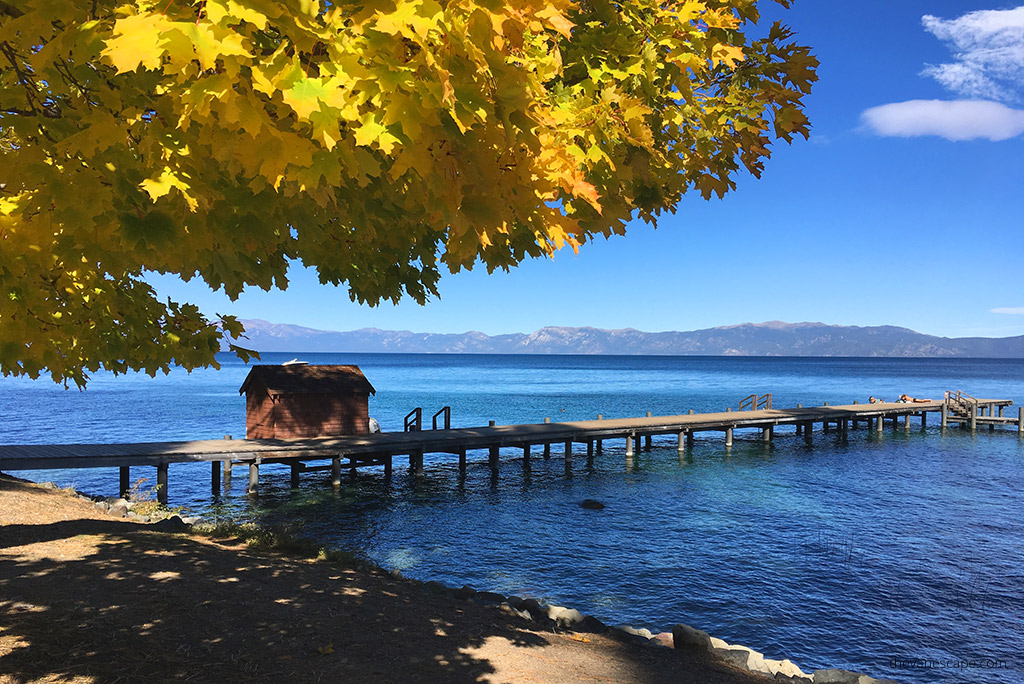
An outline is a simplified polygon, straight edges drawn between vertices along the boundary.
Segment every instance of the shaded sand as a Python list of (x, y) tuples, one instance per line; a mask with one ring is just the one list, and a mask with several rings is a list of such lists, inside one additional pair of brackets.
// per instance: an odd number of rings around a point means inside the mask
[(0, 476), (0, 682), (238, 681), (467, 682), (649, 682), (747, 684), (767, 681), (689, 652), (639, 646), (609, 636), (540, 630), (536, 624), (493, 608), (429, 592), (421, 583), (392, 577), (386, 573), (256, 551), (234, 541), (152, 531), (147, 525), (111, 518), (77, 497)]

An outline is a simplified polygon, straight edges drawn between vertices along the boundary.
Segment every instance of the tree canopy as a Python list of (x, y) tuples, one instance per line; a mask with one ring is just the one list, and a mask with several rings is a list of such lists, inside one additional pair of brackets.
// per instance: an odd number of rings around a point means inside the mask
[(512, 0), (364, 0), (331, 2), (255, 0), (0, 0), (0, 372), (84, 384), (90, 372), (103, 368), (117, 372), (215, 365), (222, 338), (237, 339), (243, 328), (232, 316), (206, 317), (195, 305), (161, 300), (143, 278), (148, 271), (198, 278), (235, 298), (245, 287), (284, 288), (290, 260), (314, 267), (323, 283), (346, 284), (353, 299), (372, 304), (408, 296), (422, 303), (436, 294), (440, 273), (474, 267), (507, 269), (523, 260), (623, 232), (631, 219), (653, 222), (692, 189), (707, 199), (731, 191), (741, 167), (758, 176), (774, 140), (809, 135), (802, 102), (815, 78), (816, 60), (781, 23), (759, 30), (758, 0)]

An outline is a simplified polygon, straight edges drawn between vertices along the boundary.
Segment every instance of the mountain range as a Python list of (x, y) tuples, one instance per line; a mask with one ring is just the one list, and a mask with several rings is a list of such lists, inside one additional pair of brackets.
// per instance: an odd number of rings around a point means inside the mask
[(997, 338), (974, 337), (950, 338), (927, 335), (906, 328), (891, 326), (857, 327), (807, 322), (794, 324), (779, 322), (751, 323), (691, 331), (645, 332), (633, 329), (606, 330), (589, 327), (546, 327), (529, 334), (519, 333), (490, 336), (476, 331), (448, 334), (382, 330), (373, 328), (344, 332), (319, 330), (306, 327), (250, 319), (242, 321), (248, 337), (240, 345), (261, 352), (380, 352), (427, 353), (562, 354), (760, 356), (792, 356), (1024, 358), (1024, 336)]

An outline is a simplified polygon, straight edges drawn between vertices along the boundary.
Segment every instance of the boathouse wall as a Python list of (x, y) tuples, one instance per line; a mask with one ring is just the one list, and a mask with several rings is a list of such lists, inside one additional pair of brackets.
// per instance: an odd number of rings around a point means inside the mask
[(263, 366), (256, 366), (242, 387), (246, 397), (246, 438), (251, 439), (288, 439), (369, 433), (368, 398), (373, 389), (356, 366), (316, 366), (282, 369)]

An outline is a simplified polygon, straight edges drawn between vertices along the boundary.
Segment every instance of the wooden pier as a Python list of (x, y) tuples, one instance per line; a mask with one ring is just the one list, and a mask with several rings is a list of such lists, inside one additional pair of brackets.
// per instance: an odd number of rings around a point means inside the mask
[[(888, 423), (894, 429), (910, 430), (912, 418), (924, 428), (929, 413), (937, 413), (942, 428), (955, 424), (974, 430), (986, 425), (1015, 427), (1018, 435), (1024, 436), (1024, 406), (1013, 416), (1004, 416), (1004, 410), (1013, 404), (1011, 400), (977, 399), (956, 391), (941, 400), (916, 403), (879, 403), (773, 409), (755, 396), (739, 404), (744, 410), (678, 415), (598, 420), (510, 425), (491, 425), (484, 427), (387, 432), (336, 437), (281, 440), (263, 439), (104, 444), (26, 445), (0, 445), (0, 471), (111, 467), (119, 467), (121, 494), (129, 489), (129, 467), (148, 466), (157, 468), (157, 494), (161, 502), (167, 503), (169, 466), (174, 463), (211, 462), (211, 489), (219, 493), (222, 478), (230, 479), (234, 465), (248, 466), (248, 492), (257, 493), (259, 468), (262, 463), (285, 463), (291, 465), (291, 485), (297, 487), (302, 472), (331, 470), (333, 485), (340, 486), (343, 467), (353, 473), (361, 466), (383, 466), (386, 477), (391, 475), (395, 456), (407, 456), (413, 473), (422, 474), (425, 453), (457, 456), (461, 471), (466, 469), (468, 451), (486, 450), (491, 468), (497, 474), (502, 448), (521, 448), (524, 464), (528, 468), (536, 446), (542, 448), (541, 457), (550, 458), (552, 445), (560, 446), (568, 474), (577, 445), (584, 445), (588, 459), (602, 453), (607, 440), (624, 440), (626, 460), (642, 449), (650, 449), (655, 436), (672, 436), (680, 454), (692, 447), (695, 432), (722, 432), (726, 449), (732, 447), (737, 431), (753, 431), (757, 438), (770, 443), (777, 428), (792, 428), (811, 445), (818, 424), (820, 432), (844, 434), (861, 426), (882, 433)], [(330, 461), (323, 465), (309, 465), (309, 461)]]

